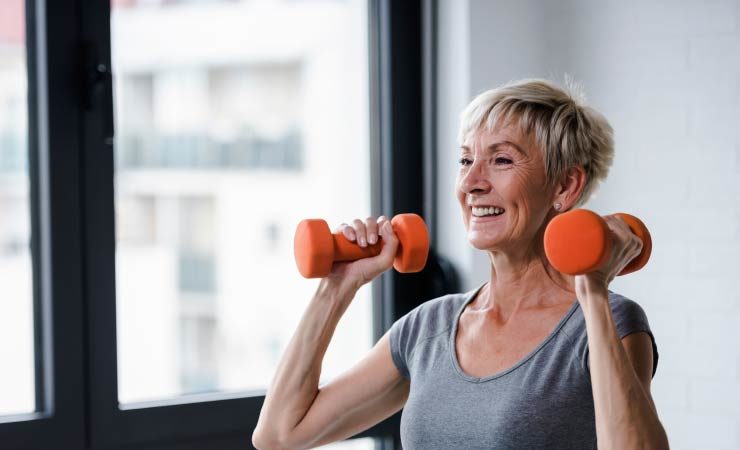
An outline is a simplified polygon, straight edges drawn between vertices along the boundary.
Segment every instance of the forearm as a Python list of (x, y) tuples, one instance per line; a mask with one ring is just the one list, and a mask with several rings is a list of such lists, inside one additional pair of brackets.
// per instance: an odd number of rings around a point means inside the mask
[(597, 439), (600, 450), (613, 449), (668, 449), (668, 444), (666, 435), (655, 410), (633, 367), (617, 333), (608, 301), (608, 292), (597, 290), (588, 293), (581, 303), (586, 321), (589, 351), (589, 360), (595, 411)]
[(316, 292), (306, 309), (279, 363), (264, 402), (255, 432), (265, 440), (278, 441), (287, 437), (307, 413), (318, 393), (319, 381), (323, 359), (338, 322), (354, 296), (355, 292), (342, 291), (332, 286), (324, 279), (320, 283)]

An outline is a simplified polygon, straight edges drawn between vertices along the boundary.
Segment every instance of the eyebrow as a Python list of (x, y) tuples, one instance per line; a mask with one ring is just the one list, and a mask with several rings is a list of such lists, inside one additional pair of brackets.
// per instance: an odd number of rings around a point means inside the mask
[[(497, 150), (501, 147), (508, 146), (512, 147), (521, 154), (525, 156), (528, 154), (524, 151), (521, 147), (515, 143), (510, 141), (500, 141), (502, 142), (497, 142), (490, 145), (486, 148), (489, 152), (493, 152)], [(460, 148), (469, 151), (471, 150), (469, 146), (463, 145)]]

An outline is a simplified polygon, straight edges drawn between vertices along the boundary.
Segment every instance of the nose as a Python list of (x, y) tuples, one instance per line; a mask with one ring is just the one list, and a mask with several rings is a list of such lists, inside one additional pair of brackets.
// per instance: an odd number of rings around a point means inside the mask
[(465, 173), (461, 175), (461, 178), (459, 184), (459, 188), (464, 192), (468, 194), (483, 194), (487, 193), (491, 190), (492, 185), (484, 168), (484, 164), (475, 160)]

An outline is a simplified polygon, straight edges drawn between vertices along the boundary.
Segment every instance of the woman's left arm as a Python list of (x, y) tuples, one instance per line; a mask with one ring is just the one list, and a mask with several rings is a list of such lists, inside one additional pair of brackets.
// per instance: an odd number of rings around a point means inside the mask
[(584, 289), (584, 295), (579, 300), (585, 317), (588, 340), (590, 369), (595, 411), (597, 441), (599, 450), (614, 449), (624, 450), (635, 449), (669, 449), (666, 433), (658, 417), (650, 392), (650, 386), (653, 364), (652, 344), (649, 336), (643, 332), (633, 333), (620, 340), (612, 316), (608, 300), (608, 290), (604, 287), (589, 286)]
[(612, 233), (613, 247), (609, 259), (599, 270), (583, 275), (575, 276), (576, 295), (584, 314), (588, 341), (590, 369), (595, 411), (597, 441), (599, 450), (668, 449), (669, 445), (666, 433), (659, 419), (650, 392), (650, 383), (653, 365), (652, 344), (648, 335), (643, 332), (631, 334), (620, 340), (608, 300), (608, 285), (615, 277), (642, 250), (642, 242), (631, 231), (629, 227), (622, 219), (615, 216), (604, 216), (605, 220)]

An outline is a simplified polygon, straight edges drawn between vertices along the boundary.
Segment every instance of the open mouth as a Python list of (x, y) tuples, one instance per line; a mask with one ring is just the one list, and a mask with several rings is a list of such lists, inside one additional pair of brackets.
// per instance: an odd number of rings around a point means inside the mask
[(506, 211), (502, 208), (494, 206), (486, 207), (475, 207), (475, 206), (471, 208), (473, 217), (481, 218), (486, 217), (500, 216)]

